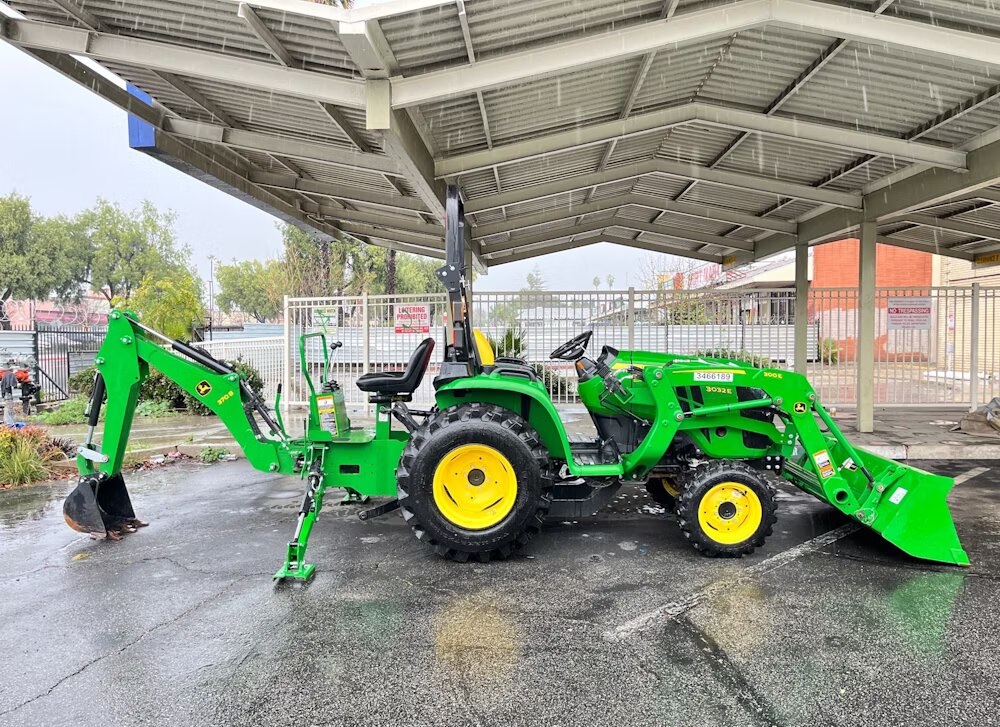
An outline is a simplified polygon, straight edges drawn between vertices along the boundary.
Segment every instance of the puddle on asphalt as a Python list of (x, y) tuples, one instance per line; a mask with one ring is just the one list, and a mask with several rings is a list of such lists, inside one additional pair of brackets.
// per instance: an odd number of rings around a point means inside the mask
[(62, 481), (28, 486), (0, 491), (0, 528), (13, 528), (28, 520), (40, 520), (45, 516), (50, 507), (58, 505), (75, 483)]

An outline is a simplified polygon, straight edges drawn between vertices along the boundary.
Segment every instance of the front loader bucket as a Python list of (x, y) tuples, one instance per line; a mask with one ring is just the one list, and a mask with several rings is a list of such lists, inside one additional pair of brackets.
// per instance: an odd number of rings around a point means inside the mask
[[(969, 559), (961, 545), (947, 503), (947, 496), (954, 485), (953, 479), (927, 472), (849, 445), (845, 446), (829, 435), (826, 439), (827, 449), (821, 452), (821, 468), (807, 456), (786, 463), (785, 474), (793, 483), (880, 534), (883, 538), (913, 557), (957, 565), (969, 565)], [(865, 470), (871, 475), (874, 484), (870, 483)]]
[[(960, 542), (947, 502), (947, 497), (954, 484), (953, 478), (933, 474), (874, 454), (861, 449), (856, 449), (858, 456), (879, 485), (885, 488), (875, 507), (875, 519), (869, 525), (892, 544), (914, 557), (958, 565), (969, 565), (970, 561)], [(864, 478), (860, 470), (848, 470), (843, 474)]]
[(63, 512), (66, 522), (72, 529), (100, 538), (108, 536), (116, 537), (124, 530), (132, 530), (144, 524), (136, 518), (122, 474), (108, 478), (103, 475), (90, 475), (82, 477), (78, 485), (64, 501)]

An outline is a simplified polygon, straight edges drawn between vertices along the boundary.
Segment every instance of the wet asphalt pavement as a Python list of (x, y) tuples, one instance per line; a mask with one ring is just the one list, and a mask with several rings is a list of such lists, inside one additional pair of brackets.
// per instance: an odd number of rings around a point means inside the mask
[(861, 532), (784, 552), (846, 523), (828, 507), (793, 489), (783, 491), (778, 526), (764, 548), (742, 561), (705, 559), (687, 547), (672, 516), (656, 512), (641, 489), (625, 488), (609, 510), (590, 520), (550, 524), (519, 559), (489, 565), (445, 563), (416, 541), (396, 512), (365, 524), (331, 495), (311, 542), (310, 560), (318, 564), (317, 577), (307, 588), (273, 588), (269, 577), (280, 564), (300, 498), (300, 482), (255, 472), (242, 461), (209, 466), (180, 464), (128, 478), (136, 509), (152, 525), (118, 543), (92, 541), (64, 527), (60, 507), (69, 483), (0, 494), (0, 654), (0, 725), (547, 725), (982, 725), (1000, 722), (1000, 639), (997, 635), (1000, 552), (1000, 462), (924, 462), (917, 466), (955, 476), (976, 468), (990, 468), (956, 487), (949, 501), (973, 567), (966, 569), (933, 566), (907, 559), (876, 537)]

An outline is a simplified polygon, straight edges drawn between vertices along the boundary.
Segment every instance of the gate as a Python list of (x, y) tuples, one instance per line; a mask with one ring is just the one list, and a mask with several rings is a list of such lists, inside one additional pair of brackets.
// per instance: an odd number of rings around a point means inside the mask
[(94, 364), (94, 360), (106, 334), (106, 327), (86, 326), (54, 326), (37, 323), (38, 376), (43, 398), (48, 401), (58, 401), (70, 398), (69, 378), (74, 374)]

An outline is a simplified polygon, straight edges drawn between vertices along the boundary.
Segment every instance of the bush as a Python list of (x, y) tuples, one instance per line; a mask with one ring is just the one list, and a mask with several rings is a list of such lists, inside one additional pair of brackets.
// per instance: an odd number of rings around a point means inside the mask
[[(264, 381), (258, 370), (245, 361), (240, 358), (236, 360), (227, 362), (231, 365), (245, 378), (249, 387), (254, 393), (259, 395), (262, 391), (264, 387)], [(183, 404), (189, 413), (204, 416), (209, 416), (213, 413), (197, 399), (193, 396), (183, 392)]]
[[(151, 369), (140, 389), (139, 396), (140, 403), (136, 413), (140, 416), (163, 416), (175, 409), (186, 409), (189, 413), (206, 416), (213, 413), (197, 399), (184, 391), (176, 384), (159, 371)], [(91, 397), (93, 390), (93, 381), (97, 367), (91, 366), (72, 375), (68, 381), (71, 391), (87, 398)], [(246, 378), (252, 391), (258, 394), (264, 389), (264, 381), (256, 368), (241, 359), (227, 362)], [(42, 419), (46, 424), (61, 424), (82, 423), (86, 420), (81, 416), (78, 420), (68, 421), (53, 421)]]
[(819, 350), (818, 352), (821, 363), (829, 365), (836, 365), (839, 361), (839, 344), (837, 340), (830, 338), (824, 338), (819, 345)]
[(94, 378), (97, 371), (96, 366), (90, 366), (71, 375), (68, 379), (68, 385), (70, 392), (89, 398), (93, 392)]
[(769, 357), (758, 355), (742, 350), (736, 350), (724, 348), (715, 348), (713, 349), (703, 349), (693, 352), (691, 356), (720, 359), (727, 359), (742, 363), (754, 368), (772, 368), (772, 363)]
[[(36, 415), (35, 420), (50, 426), (81, 424), (86, 423), (87, 419), (85, 412), (89, 401), (89, 397), (77, 396), (66, 401), (54, 409)], [(104, 413), (102, 408), (101, 418), (103, 421)]]
[(0, 486), (19, 486), (49, 478), (53, 471), (52, 466), (54, 462), (65, 458), (66, 454), (60, 444), (48, 437), (44, 430), (37, 427), (25, 427), (21, 429), (15, 429), (3, 427), (0, 431)]
[(135, 412), (136, 416), (145, 417), (159, 417), (172, 416), (177, 414), (177, 410), (164, 401), (141, 401), (137, 406)]

